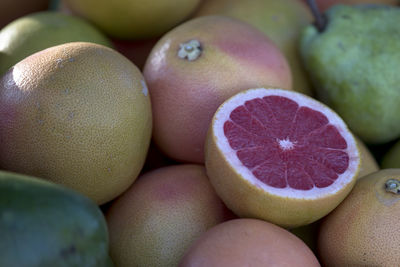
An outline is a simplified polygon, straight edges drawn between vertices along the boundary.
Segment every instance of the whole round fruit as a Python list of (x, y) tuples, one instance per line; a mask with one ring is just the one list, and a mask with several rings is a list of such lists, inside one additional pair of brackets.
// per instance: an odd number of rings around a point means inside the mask
[(206, 141), (205, 163), (208, 175), (217, 193), (228, 207), (239, 216), (263, 219), (287, 228), (297, 227), (311, 223), (328, 214), (344, 199), (354, 186), (360, 162), (358, 149), (354, 138), (341, 118), (329, 108), (316, 100), (299, 93), (287, 90), (258, 88), (240, 92), (224, 102), (214, 115)]
[(245, 0), (204, 0), (196, 12), (194, 16), (221, 15), (232, 17), (250, 24), (258, 29), (268, 36), (278, 47), (285, 56), (291, 68), (293, 79), (293, 90), (309, 95), (313, 94), (312, 86), (308, 79), (307, 74), (303, 66), (298, 49), (298, 44), (300, 37), (301, 30), (307, 25), (313, 21), (311, 13), (305, 4), (300, 1), (294, 0)]
[(304, 29), (299, 47), (307, 70), (314, 85), (316, 97), (337, 112), (344, 120), (355, 135), (368, 144), (383, 144), (395, 140), (400, 137), (400, 92), (399, 88), (400, 78), (397, 71), (400, 67), (400, 31), (400, 8), (384, 5), (336, 5), (325, 12), (327, 24), (323, 30), (312, 23)]
[(127, 189), (137, 177), (143, 165), (150, 142), (152, 122), (150, 98), (142, 74), (130, 61), (114, 50), (104, 46), (91, 43), (75, 42), (52, 47), (36, 53), (22, 60), (9, 70), (0, 80), (0, 157), (0, 168), (47, 179), (75, 189), (101, 204), (113, 199)]
[(1, 239), (0, 266), (14, 267), (29, 266), (52, 267), (56, 266), (61, 267), (75, 266), (96, 267), (113, 267), (109, 254), (109, 239), (106, 221), (99, 207), (91, 200), (75, 191), (35, 177), (31, 177), (11, 172), (0, 171), (0, 227)]
[(294, 266), (302, 267), (320, 266), (317, 259), (310, 249), (298, 238), (286, 230), (273, 224), (261, 220), (247, 219), (236, 219), (225, 222), (211, 228), (192, 244), (179, 265), (179, 267), (195, 267), (224, 266), (234, 267), (251, 266)]
[(148, 1), (145, 3), (140, 0), (115, 0), (111, 1), (107, 0), (64, 0), (67, 6), (72, 12), (81, 16), (92, 22), (99, 28), (110, 36), (123, 39), (146, 39), (160, 36), (188, 18), (198, 5), (201, 0), (173, 0), (175, 1), (166, 0)]
[(398, 266), (400, 258), (400, 240), (395, 232), (400, 226), (400, 169), (384, 169), (365, 176), (357, 181), (356, 185), (348, 196), (336, 209), (323, 219), (320, 228), (318, 239), (318, 247), (320, 258), (324, 266), (378, 266), (385, 267)]
[(82, 42), (92, 42), (108, 46), (112, 46), (107, 37), (96, 28), (81, 18), (57, 12), (47, 11), (43, 11), (25, 16), (18, 19), (9, 24), (0, 31), (0, 76), (6, 72), (12, 66), (24, 58), (34, 53), (47, 48), (69, 42), (81, 41)]
[(12, 21), (27, 14), (44, 10), (48, 8), (49, 4), (49, 0), (0, 0), (0, 29)]
[(125, 193), (112, 203), (106, 214), (110, 235), (110, 252), (116, 266), (144, 266), (148, 267), (157, 266), (176, 266), (192, 242), (209, 228), (234, 216), (225, 206), (215, 193), (206, 175), (204, 166), (187, 164), (165, 167), (145, 173)]
[(221, 103), (235, 93), (254, 87), (263, 86), (291, 89), (292, 83), (291, 74), (288, 63), (277, 47), (261, 32), (250, 25), (235, 19), (221, 16), (208, 16), (187, 21), (165, 35), (160, 39), (150, 54), (146, 62), (143, 73), (149, 87), (154, 117), (154, 129), (153, 134), (155, 142), (166, 155), (178, 161), (204, 163), (204, 143), (207, 131), (213, 115)]

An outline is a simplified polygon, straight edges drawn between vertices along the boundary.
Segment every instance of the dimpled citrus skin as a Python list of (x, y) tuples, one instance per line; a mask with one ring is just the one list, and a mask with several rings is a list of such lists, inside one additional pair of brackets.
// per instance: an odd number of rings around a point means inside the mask
[(157, 266), (176, 266), (192, 242), (209, 228), (228, 219), (235, 218), (218, 197), (208, 180), (204, 166), (189, 164), (184, 164), (160, 168), (143, 174), (123, 195), (113, 202), (106, 214), (110, 236), (110, 253), (116, 266), (144, 266), (148, 267)]
[(359, 171), (357, 175), (358, 179), (373, 172), (378, 171), (380, 168), (376, 160), (373, 155), (365, 144), (358, 137), (354, 136), (359, 150), (360, 156), (360, 162)]
[(112, 47), (111, 43), (106, 36), (101, 33), (97, 28), (80, 18), (58, 12), (46, 11), (28, 15), (18, 19), (9, 24), (0, 31), (0, 75), (5, 73), (11, 67), (19, 61), (28, 56), (43, 49), (69, 42), (79, 41), (96, 43)]
[(194, 242), (186, 253), (178, 267), (203, 267), (216, 266), (225, 267), (260, 266), (296, 266), (301, 267), (305, 266), (309, 267), (320, 266), (318, 260), (308, 247), (298, 238), (286, 230), (273, 224), (260, 220), (244, 218), (227, 221), (213, 227)]
[(241, 0), (205, 0), (196, 12), (194, 16), (216, 15), (218, 14), (232, 17), (243, 21), (250, 24), (258, 29), (268, 36), (278, 47), (286, 57), (291, 68), (293, 79), (293, 90), (309, 95), (313, 95), (312, 85), (309, 81), (298, 51), (298, 46), (301, 30), (307, 25), (313, 21), (311, 13), (305, 4), (300, 1), (294, 0), (249, 0), (245, 1)]
[[(274, 44), (263, 34), (255, 28), (238, 20), (220, 16), (210, 16), (194, 19), (182, 24), (164, 36), (153, 49), (146, 62), (143, 73), (148, 84), (151, 97), (154, 117), (154, 140), (163, 152), (173, 159), (185, 162), (204, 163), (204, 143), (207, 131), (213, 115), (220, 104), (235, 93), (257, 86), (278, 87), (291, 90), (292, 86), (291, 74), (287, 61)], [(202, 52), (198, 58), (192, 61), (177, 56), (180, 45), (194, 39), (200, 42)]]
[(43, 178), (71, 187), (88, 196), (100, 204), (107, 202), (123, 192), (136, 178), (143, 165), (150, 141), (152, 124), (150, 99), (141, 73), (130, 61), (112, 49), (100, 45), (78, 42), (52, 47), (32, 55), (19, 62), (4, 75), (0, 81), (0, 164), (0, 168)]
[(398, 266), (400, 249), (400, 241), (397, 231), (400, 226), (400, 195), (385, 191), (385, 183), (387, 179), (400, 179), (400, 169), (385, 169), (370, 174), (358, 180), (352, 191), (349, 195), (334, 211), (324, 218), (320, 227), (318, 239), (318, 246), (321, 262), (326, 266), (378, 266), (385, 267)]
[(366, 5), (352, 6), (338, 5), (326, 11), (328, 23), (323, 33), (319, 33), (315, 26), (311, 25), (305, 28), (302, 37), (300, 48), (304, 61), (314, 85), (318, 99), (327, 104), (340, 115), (355, 134), (368, 144), (379, 144), (391, 141), (400, 136), (400, 92), (399, 88), (400, 78), (397, 71), (400, 67), (400, 27), (400, 9), (389, 6), (381, 5), (370, 6)]
[(187, 18), (195, 9), (201, 0), (163, 0), (149, 1), (145, 2), (140, 0), (115, 0), (111, 1), (107, 0), (64, 0), (67, 6), (73, 13), (77, 13), (92, 22), (110, 36), (123, 39), (146, 39), (160, 36)]

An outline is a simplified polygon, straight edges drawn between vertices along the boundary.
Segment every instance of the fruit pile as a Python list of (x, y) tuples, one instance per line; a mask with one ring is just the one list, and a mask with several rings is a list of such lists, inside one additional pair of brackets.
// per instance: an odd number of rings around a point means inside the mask
[(135, 0), (3, 0), (0, 7), (0, 267), (48, 267), (208, 266), (398, 266), (400, 261), (400, 237), (395, 233), (400, 219), (400, 10), (398, 0), (250, 0), (159, 0), (146, 2)]

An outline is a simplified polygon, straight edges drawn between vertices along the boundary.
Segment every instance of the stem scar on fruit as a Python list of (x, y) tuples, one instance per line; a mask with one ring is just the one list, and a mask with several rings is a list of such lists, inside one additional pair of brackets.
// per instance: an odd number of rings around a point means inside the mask
[(323, 32), (327, 24), (327, 19), (325, 15), (321, 13), (317, 5), (315, 0), (307, 0), (307, 3), (310, 8), (313, 15), (315, 19), (315, 21), (314, 23), (319, 32)]
[(389, 192), (396, 194), (400, 194), (400, 181), (396, 179), (390, 179), (385, 182), (385, 189), (388, 193)]
[(193, 39), (189, 41), (184, 43), (181, 43), (178, 51), (178, 57), (182, 59), (186, 59), (189, 61), (193, 61), (195, 60), (201, 55), (202, 51), (201, 43), (197, 40), (195, 39)]

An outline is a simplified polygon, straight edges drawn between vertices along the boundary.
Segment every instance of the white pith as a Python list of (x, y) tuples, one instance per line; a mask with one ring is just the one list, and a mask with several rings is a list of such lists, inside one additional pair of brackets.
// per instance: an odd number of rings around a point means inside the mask
[(295, 142), (290, 141), (292, 140), (287, 139), (279, 140), (278, 138), (277, 142), (278, 142), (281, 149), (284, 150), (289, 150), (294, 148), (294, 146)]
[[(227, 162), (245, 179), (255, 186), (267, 191), (271, 194), (283, 197), (307, 199), (314, 199), (333, 194), (345, 187), (348, 183), (352, 182), (357, 171), (360, 159), (355, 139), (342, 119), (335, 113), (325, 105), (311, 98), (296, 92), (279, 89), (272, 89), (258, 88), (245, 91), (234, 96), (221, 105), (215, 114), (213, 120), (213, 131), (217, 146), (223, 153)], [(349, 165), (347, 170), (337, 178), (333, 184), (324, 188), (319, 188), (315, 187), (309, 190), (299, 190), (288, 187), (284, 188), (277, 188), (266, 185), (255, 177), (247, 167), (245, 167), (236, 155), (236, 151), (231, 148), (225, 135), (223, 128), (224, 124), (229, 118), (232, 111), (239, 106), (243, 105), (246, 101), (272, 95), (282, 96), (293, 100), (301, 106), (306, 106), (310, 108), (321, 112), (326, 115), (330, 124), (334, 125), (347, 143), (347, 149), (343, 150), (347, 152), (349, 156)], [(291, 140), (279, 140), (281, 144), (290, 149)]]

